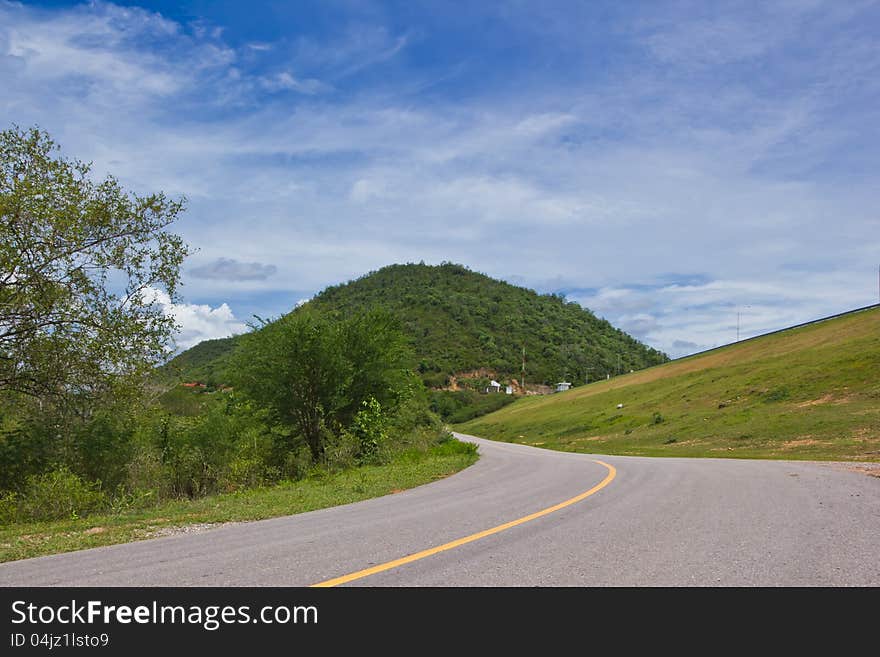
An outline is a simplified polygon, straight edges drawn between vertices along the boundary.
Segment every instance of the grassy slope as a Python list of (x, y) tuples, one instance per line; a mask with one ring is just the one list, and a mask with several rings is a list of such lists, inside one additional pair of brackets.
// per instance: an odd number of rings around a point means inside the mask
[(523, 399), (499, 411), (455, 427), (464, 433), (577, 452), (663, 456), (707, 456), (880, 461), (880, 309), (875, 308), (809, 326), (774, 334), (555, 395)]
[(356, 468), (270, 487), (208, 497), (193, 501), (184, 500), (165, 503), (155, 508), (124, 513), (99, 515), (62, 521), (16, 524), (0, 528), (0, 562), (71, 551), (156, 537), (178, 532), (183, 528), (208, 524), (255, 520), (304, 512), (380, 496), (427, 483), (452, 474), (470, 465), (477, 460), (476, 450), (457, 441), (449, 441), (425, 451), (414, 450), (398, 454), (389, 464)]

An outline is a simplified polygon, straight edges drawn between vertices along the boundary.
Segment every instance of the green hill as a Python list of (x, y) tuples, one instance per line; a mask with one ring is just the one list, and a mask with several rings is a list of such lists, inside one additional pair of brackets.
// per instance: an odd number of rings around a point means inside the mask
[[(421, 264), (401, 264), (386, 267), (350, 282), (329, 287), (305, 304), (316, 310), (346, 317), (381, 305), (399, 317), (414, 347), (423, 379), (430, 387), (441, 387), (467, 379), (482, 382), (494, 377), (503, 382), (520, 376), (523, 347), (526, 352), (526, 384), (554, 384), (563, 378), (580, 384), (589, 376), (595, 378), (620, 371), (638, 370), (668, 360), (665, 355), (648, 347), (577, 304), (556, 295), (544, 295), (497, 280), (455, 264), (432, 266)], [(235, 338), (204, 342), (177, 356), (161, 370), (179, 380), (200, 380), (217, 385), (221, 383), (224, 360), (234, 346)]]
[(526, 383), (554, 384), (563, 379), (582, 383), (590, 371), (594, 378), (617, 372), (619, 355), (621, 371), (644, 368), (668, 360), (665, 355), (646, 346), (574, 302), (567, 302), (561, 295), (544, 295), (497, 280), (455, 264), (432, 266), (421, 264), (390, 265), (344, 285), (330, 286), (309, 303), (315, 307), (346, 314), (377, 305), (385, 306), (400, 317), (419, 357), (419, 368), (429, 384), (442, 385), (448, 375), (485, 370), (487, 374), (506, 379), (520, 376), (523, 346), (526, 352)]
[(601, 454), (820, 459), (880, 461), (880, 307), (875, 306), (825, 321), (768, 335), (563, 393), (522, 399), (496, 412), (456, 427), (464, 433), (562, 450)]
[(218, 386), (224, 383), (224, 371), (227, 357), (234, 349), (236, 342), (235, 337), (206, 340), (181, 353), (159, 368), (157, 373), (159, 378), (169, 383), (175, 383), (185, 381), (197, 381), (213, 386)]

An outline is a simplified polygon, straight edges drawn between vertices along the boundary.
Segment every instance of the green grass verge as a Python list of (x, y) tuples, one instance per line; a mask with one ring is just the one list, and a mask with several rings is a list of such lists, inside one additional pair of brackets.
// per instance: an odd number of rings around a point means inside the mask
[(880, 309), (876, 308), (821, 323), (768, 336), (553, 395), (523, 399), (496, 412), (456, 426), (459, 431), (473, 435), (567, 451), (602, 454), (866, 461), (880, 461)]
[(318, 471), (310, 478), (269, 487), (213, 496), (191, 501), (187, 500), (168, 502), (154, 508), (110, 515), (97, 515), (75, 520), (16, 524), (0, 527), (0, 562), (9, 561), (145, 539), (176, 533), (187, 527), (198, 528), (222, 523), (248, 521), (293, 514), (349, 503), (398, 492), (448, 476), (474, 463), (478, 457), (474, 444), (450, 440), (425, 450), (412, 450), (396, 454), (389, 464), (360, 467), (334, 473)]

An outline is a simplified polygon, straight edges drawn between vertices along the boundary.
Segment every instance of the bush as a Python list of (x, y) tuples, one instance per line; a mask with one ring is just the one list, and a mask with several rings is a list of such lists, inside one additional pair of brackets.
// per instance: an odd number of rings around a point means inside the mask
[(128, 492), (136, 496), (157, 501), (165, 499), (171, 496), (172, 486), (167, 470), (163, 465), (161, 452), (153, 446), (148, 444), (136, 446), (131, 460), (127, 467), (127, 476), (125, 488)]
[(439, 389), (449, 384), (449, 376), (443, 373), (429, 372), (421, 373), (421, 379), (425, 387), (435, 389)]
[(791, 393), (787, 387), (784, 386), (777, 388), (768, 391), (764, 396), (764, 401), (767, 403), (779, 402), (789, 399)]
[(356, 465), (360, 454), (361, 444), (359, 438), (352, 433), (345, 431), (335, 434), (325, 429), (323, 440), (325, 447), (322, 464), (332, 471), (346, 469)]
[(363, 408), (355, 415), (351, 431), (358, 443), (357, 461), (362, 463), (375, 461), (379, 453), (381, 447), (384, 447), (387, 441), (386, 428), (387, 421), (382, 412), (381, 406), (375, 398), (371, 397), (362, 403)]
[(437, 445), (441, 445), (452, 440), (456, 440), (453, 434), (447, 428), (443, 427), (440, 431), (436, 441)]
[(307, 446), (303, 445), (297, 449), (288, 451), (285, 455), (282, 476), (295, 480), (305, 478), (309, 473), (314, 464), (310, 450)]
[(443, 441), (431, 448), (431, 452), (435, 455), (473, 454), (477, 454), (478, 446), (474, 443), (462, 441), (452, 438)]
[(222, 477), (222, 489), (227, 492), (243, 489), (261, 487), (278, 479), (278, 470), (269, 467), (261, 460), (251, 456), (238, 456), (229, 463)]
[(21, 490), (29, 476), (45, 471), (49, 463), (53, 462), (58, 442), (50, 420), (33, 410), (33, 417), (28, 417), (23, 409), (31, 410), (25, 400), (18, 409), (8, 412), (0, 405), (0, 490)]
[(18, 498), (17, 493), (10, 491), (0, 493), (0, 525), (6, 525), (16, 522), (18, 514)]
[(204, 452), (200, 447), (185, 444), (174, 451), (170, 458), (166, 459), (165, 464), (169, 471), (172, 495), (179, 497), (187, 497), (193, 499), (204, 496), (215, 490), (216, 472), (211, 466)]
[(515, 400), (515, 396), (498, 393), (483, 394), (470, 390), (461, 390), (457, 391), (436, 391), (431, 393), (430, 400), (430, 408), (445, 421), (455, 424), (462, 423), (489, 413), (499, 409)]
[(29, 477), (25, 489), (18, 502), (16, 512), (17, 520), (51, 520), (69, 518), (77, 518), (107, 507), (107, 498), (101, 490), (100, 482), (87, 482), (82, 479), (65, 467), (62, 466), (43, 474)]

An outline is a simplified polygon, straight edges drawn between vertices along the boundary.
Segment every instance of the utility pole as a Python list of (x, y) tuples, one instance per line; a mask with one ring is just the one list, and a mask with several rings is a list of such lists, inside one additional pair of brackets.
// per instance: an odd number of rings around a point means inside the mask
[(618, 353), (617, 358), (617, 375), (620, 375), (621, 371), (621, 357), (620, 353)]
[(522, 358), (521, 381), (521, 385), (524, 396), (526, 394), (525, 381), (525, 345), (522, 348)]
[[(740, 323), (741, 311), (738, 307), (737, 312), (737, 338), (736, 336), (737, 343), (740, 339)], [(745, 308), (751, 308), (751, 305), (746, 305)]]

